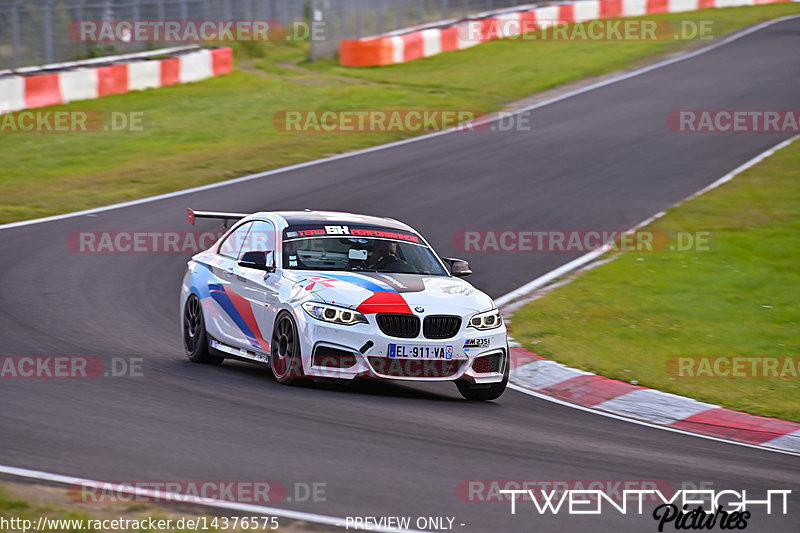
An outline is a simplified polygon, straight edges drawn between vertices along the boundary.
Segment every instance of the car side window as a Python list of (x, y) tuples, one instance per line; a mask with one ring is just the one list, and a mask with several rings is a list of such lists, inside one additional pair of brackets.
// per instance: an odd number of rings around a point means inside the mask
[(275, 227), (271, 222), (263, 221), (254, 221), (241, 252), (250, 252), (254, 251), (263, 252), (276, 250), (275, 237)]
[(237, 260), (242, 250), (243, 245), (246, 241), (247, 235), (253, 224), (252, 221), (239, 226), (227, 236), (220, 246), (218, 253), (223, 256), (236, 260)]

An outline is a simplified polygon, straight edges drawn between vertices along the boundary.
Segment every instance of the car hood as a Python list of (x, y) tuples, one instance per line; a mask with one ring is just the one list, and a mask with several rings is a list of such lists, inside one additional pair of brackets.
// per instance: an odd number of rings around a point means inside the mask
[(370, 272), (344, 272), (292, 271), (296, 282), (306, 290), (312, 293), (315, 299), (322, 302), (355, 309), (365, 314), (382, 313), (466, 314), (488, 310), (495, 306), (489, 296), (475, 288), (463, 279), (446, 276), (430, 276), (410, 274), (389, 274)]

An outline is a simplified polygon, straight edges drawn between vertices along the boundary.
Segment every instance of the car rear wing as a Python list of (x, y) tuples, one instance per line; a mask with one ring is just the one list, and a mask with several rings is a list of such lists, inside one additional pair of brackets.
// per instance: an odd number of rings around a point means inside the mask
[(191, 225), (194, 225), (195, 219), (200, 218), (218, 219), (223, 221), (223, 227), (227, 230), (229, 225), (229, 221), (237, 221), (250, 215), (249, 214), (217, 212), (199, 211), (195, 211), (190, 208), (187, 211), (188, 218)]

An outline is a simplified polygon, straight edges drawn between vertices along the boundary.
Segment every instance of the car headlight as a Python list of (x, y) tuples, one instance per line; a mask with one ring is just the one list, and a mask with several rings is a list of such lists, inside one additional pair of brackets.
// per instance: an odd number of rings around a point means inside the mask
[(502, 317), (498, 309), (493, 309), (493, 310), (476, 314), (469, 319), (469, 326), (479, 330), (489, 330), (497, 328), (501, 326), (503, 322)]
[(314, 302), (307, 302), (301, 305), (305, 311), (311, 316), (319, 320), (342, 325), (353, 325), (359, 323), (368, 323), (364, 315), (356, 311), (350, 309)]

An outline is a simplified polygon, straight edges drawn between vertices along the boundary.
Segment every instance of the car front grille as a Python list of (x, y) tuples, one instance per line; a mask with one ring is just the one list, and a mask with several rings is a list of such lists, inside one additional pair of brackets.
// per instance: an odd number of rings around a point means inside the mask
[(383, 313), (377, 315), (377, 322), (380, 329), (387, 336), (402, 338), (414, 338), (419, 335), (420, 327), (420, 321), (418, 317), (414, 315), (398, 314)]
[(423, 333), (426, 338), (433, 339), (445, 339), (454, 337), (458, 332), (461, 326), (461, 317), (450, 315), (432, 315), (425, 318), (423, 324)]
[(375, 372), (381, 375), (395, 377), (439, 378), (452, 376), (457, 374), (465, 360), (433, 360), (401, 359), (372, 356), (367, 358)]

